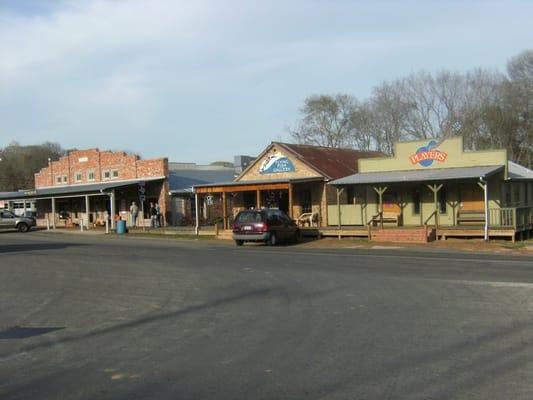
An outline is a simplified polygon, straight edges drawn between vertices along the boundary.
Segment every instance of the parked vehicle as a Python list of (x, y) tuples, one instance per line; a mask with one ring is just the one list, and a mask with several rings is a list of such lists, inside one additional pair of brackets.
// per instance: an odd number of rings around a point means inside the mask
[(36, 220), (34, 217), (22, 216), (17, 216), (12, 212), (8, 210), (0, 210), (0, 229), (16, 229), (22, 232), (28, 232), (32, 227), (36, 226)]
[(294, 242), (298, 241), (300, 234), (299, 229), (294, 221), (289, 218), (283, 211), (276, 209), (263, 209), (259, 210), (248, 210), (239, 212), (232, 227), (234, 241), (239, 246), (248, 241), (257, 242), (264, 242), (269, 245), (273, 246), (281, 242)]

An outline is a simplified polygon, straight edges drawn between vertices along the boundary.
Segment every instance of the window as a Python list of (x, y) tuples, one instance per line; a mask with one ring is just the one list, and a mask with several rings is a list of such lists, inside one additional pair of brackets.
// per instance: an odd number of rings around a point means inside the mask
[(112, 176), (113, 178), (117, 178), (119, 176), (118, 171), (119, 170), (113, 170), (112, 172)]
[(63, 183), (67, 183), (68, 181), (68, 179), (66, 175), (64, 176), (63, 177)]
[(104, 171), (103, 175), (103, 179), (110, 179), (110, 171)]
[(302, 210), (301, 212), (304, 213), (308, 213), (312, 211), (312, 207), (311, 192), (310, 190), (302, 190), (300, 193), (300, 202)]
[(94, 181), (95, 177), (95, 175), (94, 170), (93, 172), (92, 170), (87, 172), (87, 180), (90, 181)]
[(75, 181), (78, 182), (82, 181), (82, 174), (79, 172), (78, 171), (75, 175)]
[(56, 176), (56, 184), (61, 184), (62, 182), (62, 177), (60, 176)]
[(447, 203), (446, 190), (443, 186), (439, 191), (438, 193), (439, 211), (441, 214), (445, 214), (447, 211)]
[(421, 199), (420, 192), (419, 190), (415, 190), (413, 194), (413, 214), (418, 215), (420, 214), (420, 209)]

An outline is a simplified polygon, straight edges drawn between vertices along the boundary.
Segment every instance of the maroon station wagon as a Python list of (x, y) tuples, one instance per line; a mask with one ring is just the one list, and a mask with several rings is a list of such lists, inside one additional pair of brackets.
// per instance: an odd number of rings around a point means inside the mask
[(279, 242), (297, 242), (300, 236), (300, 232), (296, 224), (287, 214), (280, 210), (276, 209), (263, 209), (259, 210), (248, 210), (239, 212), (235, 219), (233, 226), (233, 238), (239, 247), (245, 242), (249, 241), (258, 242), (264, 242), (272, 246), (276, 245)]

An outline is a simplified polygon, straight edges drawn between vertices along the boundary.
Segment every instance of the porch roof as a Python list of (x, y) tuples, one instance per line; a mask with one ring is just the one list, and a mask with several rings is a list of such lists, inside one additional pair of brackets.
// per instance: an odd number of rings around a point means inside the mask
[(0, 200), (17, 200), (58, 197), (65, 195), (80, 195), (104, 191), (121, 187), (137, 184), (141, 182), (145, 182), (156, 181), (165, 179), (165, 177), (157, 177), (153, 178), (137, 179), (120, 181), (104, 182), (100, 182), (91, 184), (69, 185), (36, 189), (25, 190), (17, 192), (0, 193)]
[(275, 189), (287, 188), (289, 184), (310, 182), (317, 181), (324, 181), (325, 177), (310, 177), (306, 178), (288, 178), (274, 179), (252, 180), (246, 180), (203, 184), (193, 185), (193, 191), (200, 193), (205, 192), (232, 191), (260, 189), (259, 190), (270, 186)]
[(359, 173), (335, 180), (329, 183), (332, 185), (347, 185), (366, 184), (389, 183), (424, 182), (462, 180), (486, 178), (503, 170), (504, 165), (499, 166), (487, 166), (465, 167), (418, 170), (391, 171)]

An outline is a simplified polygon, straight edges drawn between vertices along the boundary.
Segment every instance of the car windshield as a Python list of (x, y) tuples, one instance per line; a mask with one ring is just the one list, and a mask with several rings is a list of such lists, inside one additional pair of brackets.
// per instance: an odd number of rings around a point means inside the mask
[(255, 212), (249, 211), (251, 212), (241, 212), (237, 217), (236, 222), (243, 223), (255, 223), (262, 222), (262, 216), (260, 212)]

